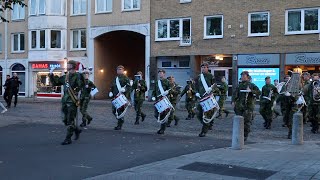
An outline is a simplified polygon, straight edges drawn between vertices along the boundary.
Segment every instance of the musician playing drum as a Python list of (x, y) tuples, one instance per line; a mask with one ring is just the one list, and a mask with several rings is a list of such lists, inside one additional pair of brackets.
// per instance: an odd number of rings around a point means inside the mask
[[(115, 79), (113, 81), (110, 88), (109, 96), (110, 98), (114, 98), (121, 94), (122, 94), (128, 99), (129, 99), (131, 87), (129, 78), (124, 74), (124, 66), (120, 65), (117, 68), (117, 75)], [(117, 125), (114, 129), (115, 130), (121, 130), (122, 126), (124, 122), (124, 117), (117, 118), (118, 114), (123, 112), (120, 112), (125, 110), (123, 108), (119, 108), (118, 111), (113, 105), (112, 107), (112, 111), (115, 116), (116, 116), (117, 120), (118, 120)]]
[(265, 121), (264, 123), (264, 127), (267, 129), (271, 129), (271, 125), (273, 116), (272, 117), (273, 112), (272, 107), (273, 109), (273, 104), (278, 95), (277, 88), (273, 85), (271, 83), (271, 79), (268, 75), (265, 79), (265, 84), (262, 88), (262, 93), (260, 97), (260, 109), (259, 111)]
[[(152, 99), (153, 101), (157, 101), (166, 96), (170, 93), (169, 92), (170, 87), (169, 82), (165, 77), (165, 70), (161, 69), (158, 72), (158, 80), (155, 84), (155, 87), (152, 93)], [(167, 121), (165, 119), (161, 124), (160, 129), (156, 132), (159, 134), (164, 134), (165, 128), (166, 130), (166, 125)], [(164, 119), (168, 114), (166, 113), (171, 113), (166, 111), (160, 114), (160, 119)], [(159, 119), (159, 113), (157, 109), (155, 107), (154, 115), (156, 119)]]
[[(202, 64), (201, 65), (201, 74), (199, 75), (195, 86), (196, 90), (196, 97), (199, 98), (204, 98), (210, 96), (214, 91), (212, 90), (218, 91), (217, 87), (213, 87), (214, 83), (214, 79), (213, 75), (209, 72), (209, 67), (208, 63), (204, 63)], [(199, 137), (205, 137), (209, 129), (213, 122), (213, 119), (209, 122), (205, 120), (205, 115), (208, 117), (213, 117), (215, 112), (213, 109), (205, 113), (204, 112), (203, 107), (199, 104), (198, 103), (197, 108), (198, 111), (197, 116), (198, 120), (200, 121), (202, 125), (202, 129), (199, 135)]]
[(250, 132), (250, 127), (252, 122), (252, 118), (255, 104), (255, 98), (260, 96), (261, 93), (258, 87), (253, 83), (249, 81), (249, 72), (244, 70), (241, 74), (241, 80), (240, 84), (236, 87), (236, 89), (233, 94), (232, 98), (232, 102), (234, 106), (234, 110), (236, 115), (243, 116), (244, 118), (244, 140), (246, 141)]

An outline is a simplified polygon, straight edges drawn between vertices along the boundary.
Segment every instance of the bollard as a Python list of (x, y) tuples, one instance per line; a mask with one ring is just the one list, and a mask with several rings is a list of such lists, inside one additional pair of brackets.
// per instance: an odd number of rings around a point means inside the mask
[(292, 134), (292, 144), (295, 145), (302, 145), (303, 143), (303, 116), (301, 112), (296, 112), (298, 113), (294, 113), (293, 117)]
[(241, 116), (234, 116), (233, 121), (233, 130), (232, 141), (232, 145), (231, 149), (238, 150), (239, 150), (243, 149), (244, 143), (244, 118)]

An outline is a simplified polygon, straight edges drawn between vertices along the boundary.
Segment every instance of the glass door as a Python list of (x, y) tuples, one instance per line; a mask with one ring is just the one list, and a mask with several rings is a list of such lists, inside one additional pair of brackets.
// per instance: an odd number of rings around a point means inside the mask
[(226, 81), (228, 85), (228, 93), (227, 91), (228, 97), (231, 97), (232, 95), (232, 68), (224, 67), (212, 67), (211, 69), (210, 67), (211, 72), (215, 78), (215, 81), (218, 85), (221, 84), (221, 78), (224, 77), (226, 78)]

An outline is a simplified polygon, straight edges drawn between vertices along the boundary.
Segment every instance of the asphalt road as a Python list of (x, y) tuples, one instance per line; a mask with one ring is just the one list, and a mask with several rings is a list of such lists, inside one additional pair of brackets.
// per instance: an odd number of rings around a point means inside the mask
[(154, 134), (147, 134), (96, 129), (87, 129), (81, 135), (80, 139), (67, 146), (60, 145), (65, 135), (65, 127), (58, 125), (52, 125), (23, 123), (2, 127), (0, 129), (0, 180), (12, 179), (17, 180), (22, 179), (43, 180), (52, 179), (56, 180), (71, 179), (82, 179), (112, 172), (169, 158), (200, 151), (217, 148), (228, 147), (231, 142), (212, 138), (203, 138), (184, 136), (175, 136), (169, 135), (161, 136)]

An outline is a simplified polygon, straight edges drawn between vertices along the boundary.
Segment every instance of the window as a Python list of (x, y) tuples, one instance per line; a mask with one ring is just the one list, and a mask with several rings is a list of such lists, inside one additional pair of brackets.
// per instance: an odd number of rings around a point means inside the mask
[(13, 6), (12, 15), (12, 20), (23, 20), (25, 17), (25, 8), (18, 4), (14, 4)]
[(171, 67), (171, 61), (164, 61), (166, 62), (162, 62), (162, 67)]
[(25, 42), (24, 35), (23, 33), (16, 33), (18, 34), (13, 34), (12, 37), (12, 52), (22, 52), (26, 49), (25, 48), (24, 40)]
[(179, 63), (179, 67), (190, 67), (190, 60), (180, 60)]
[(157, 20), (156, 23), (156, 39), (157, 41), (170, 40), (180, 40), (180, 38), (189, 37), (190, 39), (191, 33), (191, 19), (189, 18), (185, 18), (181, 19), (169, 19)]
[(45, 47), (45, 30), (34, 30), (36, 31), (31, 31), (31, 49), (44, 49)]
[(84, 29), (80, 29), (82, 30), (73, 30), (72, 33), (72, 48), (70, 49), (82, 49), (82, 50), (86, 48), (86, 30)]
[(319, 29), (320, 23), (319, 18), (320, 8), (315, 8), (311, 9), (307, 9), (287, 10), (286, 13), (286, 34), (300, 34), (315, 33), (319, 33)]
[(193, 0), (180, 0), (180, 3), (189, 3)]
[(51, 35), (50, 33), (51, 41), (50, 48), (61, 48), (61, 31), (57, 30), (51, 30)]
[(122, 10), (124, 11), (139, 10), (140, 10), (140, 0), (122, 0)]
[(2, 52), (2, 34), (0, 34), (0, 52)]
[(270, 24), (270, 16), (269, 12), (256, 12), (254, 13), (249, 13), (248, 18), (248, 35), (251, 36), (269, 36)]
[(96, 13), (101, 13), (112, 12), (112, 1), (114, 0), (96, 0)]
[(86, 6), (87, 8), (86, 0), (73, 0), (72, 7), (73, 8), (72, 11), (72, 15), (82, 15), (86, 14)]
[(49, 10), (48, 14), (53, 15), (63, 15), (64, 13), (63, 14), (64, 10), (63, 11), (64, 7), (62, 2), (64, 2), (64, 0), (63, 0), (51, 0), (47, 2), (48, 4), (48, 12)]
[(222, 15), (219, 15), (215, 16), (208, 16), (204, 17), (204, 26), (205, 28), (204, 33), (204, 37), (205, 39), (218, 38), (223, 38), (223, 17)]
[(45, 14), (46, 2), (46, 0), (30, 0), (30, 4), (29, 13), (31, 15), (41, 15)]

